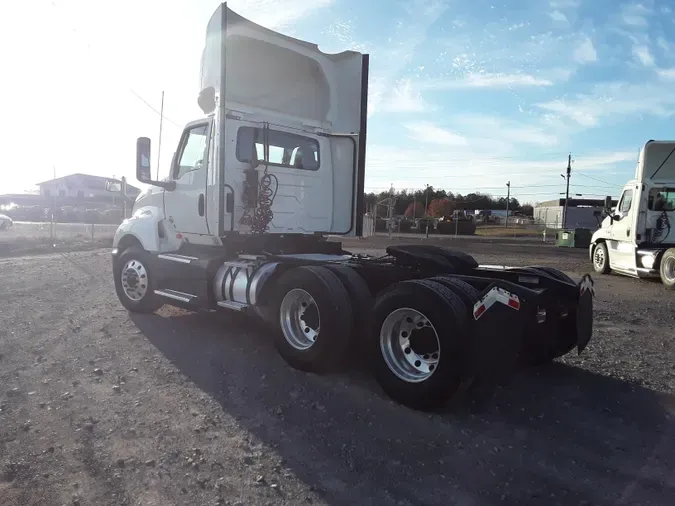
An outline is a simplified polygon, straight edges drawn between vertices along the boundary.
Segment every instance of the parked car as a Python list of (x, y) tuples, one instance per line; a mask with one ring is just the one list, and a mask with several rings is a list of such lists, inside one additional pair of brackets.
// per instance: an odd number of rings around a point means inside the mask
[(2, 214), (0, 214), (0, 230), (5, 230), (11, 227), (13, 223), (13, 221), (9, 216)]

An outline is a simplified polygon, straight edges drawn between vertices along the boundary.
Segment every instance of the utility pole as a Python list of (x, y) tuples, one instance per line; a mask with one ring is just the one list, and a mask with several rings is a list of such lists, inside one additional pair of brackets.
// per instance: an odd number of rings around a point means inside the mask
[[(425, 212), (423, 216), (424, 216), (428, 214), (427, 209), (428, 211), (428, 189), (429, 185), (427, 184), (426, 183), (425, 192)], [(426, 216), (426, 230), (425, 235), (427, 239), (429, 236), (429, 221), (428, 216)]]
[(393, 184), (390, 185), (388, 204), (388, 218), (387, 220), (388, 236), (390, 240), (391, 238), (392, 221), (393, 215), (393, 209), (394, 191)]
[(568, 163), (566, 171), (566, 176), (561, 174), (561, 175), (566, 181), (566, 194), (564, 207), (563, 214), (563, 218), (562, 229), (566, 229), (567, 212), (568, 208), (569, 192), (569, 188), (571, 173), (571, 152), (568, 156)]
[(505, 224), (506, 228), (508, 228), (509, 207), (510, 195), (510, 181), (508, 181), (506, 185), (507, 187), (506, 211), (506, 215)]

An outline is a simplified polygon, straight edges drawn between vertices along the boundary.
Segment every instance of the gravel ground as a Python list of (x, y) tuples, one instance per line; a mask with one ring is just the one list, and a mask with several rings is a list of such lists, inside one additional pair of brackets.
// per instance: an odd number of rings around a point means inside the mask
[[(267, 331), (237, 315), (187, 312), (165, 306), (155, 315), (128, 315), (114, 295), (108, 250), (1, 259), (0, 330), (0, 504), (5, 505), (217, 505), (279, 505), (289, 504), (376, 505), (671, 504), (675, 493), (675, 371), (672, 364), (675, 333), (675, 294), (664, 292), (660, 284), (612, 276), (596, 278), (596, 332), (583, 356), (570, 355), (551, 366), (518, 372), (507, 385), (457, 401), (443, 413), (423, 414), (396, 405), (385, 397), (364, 370), (323, 377), (301, 373), (286, 366), (274, 350)], [(518, 243), (457, 241), (451, 246), (475, 252), (483, 263), (558, 265), (575, 276), (587, 270), (586, 252)], [(353, 250), (380, 252), (381, 242), (364, 240), (345, 244)]]

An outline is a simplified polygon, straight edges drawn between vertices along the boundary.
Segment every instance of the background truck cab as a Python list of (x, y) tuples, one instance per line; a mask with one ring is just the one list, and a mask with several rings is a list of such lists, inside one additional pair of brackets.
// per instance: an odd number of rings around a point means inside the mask
[(634, 277), (660, 277), (666, 288), (675, 288), (675, 233), (671, 235), (671, 220), (675, 218), (675, 141), (658, 141), (650, 140), (641, 149), (634, 179), (626, 183), (616, 207), (610, 208), (611, 197), (606, 199), (605, 217), (600, 228), (593, 235), (589, 252), (595, 271), (606, 274), (612, 271)]

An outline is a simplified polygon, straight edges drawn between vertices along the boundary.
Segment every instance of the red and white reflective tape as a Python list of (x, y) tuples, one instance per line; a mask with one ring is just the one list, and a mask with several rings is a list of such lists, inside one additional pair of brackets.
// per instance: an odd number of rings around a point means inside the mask
[(479, 319), (495, 302), (501, 303), (513, 309), (518, 310), (520, 309), (520, 301), (518, 296), (498, 287), (494, 287), (480, 300), (474, 305), (473, 314), (475, 320)]
[(580, 296), (581, 296), (588, 290), (590, 290), (592, 296), (594, 296), (594, 288), (593, 286), (594, 284), (592, 280), (589, 275), (584, 275), (580, 284)]

